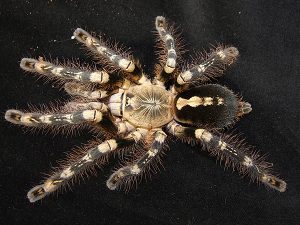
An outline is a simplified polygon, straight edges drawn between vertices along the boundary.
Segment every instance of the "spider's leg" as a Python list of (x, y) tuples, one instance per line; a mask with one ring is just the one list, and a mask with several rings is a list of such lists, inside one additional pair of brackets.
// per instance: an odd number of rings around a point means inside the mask
[(77, 68), (69, 66), (65, 66), (57, 64), (55, 64), (45, 61), (41, 58), (38, 60), (30, 58), (23, 58), (20, 63), (20, 67), (26, 71), (39, 74), (45, 76), (50, 79), (59, 80), (63, 82), (69, 80), (78, 81), (84, 83), (89, 83), (106, 84), (110, 78), (109, 74), (105, 71), (94, 70)]
[(263, 183), (269, 187), (281, 192), (284, 192), (286, 189), (286, 182), (276, 177), (270, 173), (270, 168), (272, 164), (263, 161), (257, 154), (250, 151), (241, 141), (235, 140), (234, 141), (229, 138), (222, 136), (221, 137), (205, 129), (201, 129), (190, 127), (185, 127), (173, 121), (168, 124), (168, 131), (177, 137), (183, 140), (199, 140), (203, 145), (212, 155), (216, 155), (219, 159), (224, 160), (226, 165), (230, 165), (234, 168), (237, 168), (241, 173), (245, 174), (249, 174), (252, 179), (259, 181)]
[(74, 36), (77, 40), (85, 45), (89, 50), (97, 55), (99, 59), (109, 71), (109, 66), (113, 67), (112, 68), (121, 70), (125, 76), (127, 78), (135, 82), (144, 83), (147, 79), (143, 73), (141, 68), (131, 60), (128, 56), (124, 56), (116, 50), (109, 48), (105, 42), (100, 39), (94, 37), (86, 31), (78, 27), (74, 32)]
[(136, 177), (143, 174), (145, 171), (147, 167), (149, 167), (156, 157), (160, 154), (163, 149), (164, 143), (167, 136), (162, 130), (159, 130), (154, 132), (154, 140), (149, 150), (146, 152), (141, 156), (134, 162), (129, 165), (123, 167), (114, 172), (107, 181), (107, 186), (110, 190), (114, 190), (123, 184), (127, 185)]
[(220, 46), (222, 47), (218, 47), (201, 60), (203, 62), (194, 62), (192, 67), (187, 70), (180, 73), (177, 78), (177, 86), (183, 85), (200, 82), (201, 83), (205, 82), (210, 81), (211, 78), (214, 78), (222, 75), (224, 69), (236, 61), (239, 53), (236, 47), (226, 47)]
[(172, 34), (172, 32), (168, 26), (164, 17), (160, 16), (158, 16), (155, 21), (156, 31), (158, 32), (159, 40), (158, 40), (160, 44), (162, 49), (161, 48), (159, 59), (160, 59), (160, 63), (163, 68), (157, 75), (158, 80), (162, 81), (160, 82), (165, 82), (172, 78), (172, 73), (174, 72), (176, 65), (177, 56), (176, 51), (175, 40)]
[(93, 166), (103, 164), (104, 159), (111, 153), (115, 151), (120, 148), (125, 148), (131, 146), (140, 141), (142, 137), (146, 131), (140, 129), (133, 132), (125, 138), (119, 138), (106, 140), (100, 144), (87, 150), (87, 152), (82, 156), (78, 158), (72, 159), (71, 162), (67, 161), (63, 167), (57, 171), (53, 173), (53, 175), (48, 178), (41, 184), (34, 187), (28, 192), (27, 196), (30, 202), (34, 202), (39, 200), (43, 198), (47, 195), (55, 191), (59, 188), (67, 184), (75, 178), (76, 176), (85, 172)]
[(102, 120), (103, 112), (107, 112), (107, 107), (104, 103), (96, 102), (92, 102), (90, 103), (81, 103), (83, 108), (69, 113), (59, 113), (61, 112), (53, 113), (45, 113), (33, 112), (27, 113), (17, 110), (12, 109), (7, 111), (5, 115), (5, 119), (10, 122), (16, 124), (28, 126), (33, 127), (50, 126), (69, 125), (87, 123), (98, 123)]

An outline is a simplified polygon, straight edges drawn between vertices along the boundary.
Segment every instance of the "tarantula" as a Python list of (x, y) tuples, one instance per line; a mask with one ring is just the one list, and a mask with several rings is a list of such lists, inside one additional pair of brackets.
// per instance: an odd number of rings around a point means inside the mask
[(178, 64), (181, 60), (181, 55), (183, 48), (178, 39), (177, 32), (166, 21), (164, 17), (158, 16), (155, 22), (159, 60), (156, 66), (153, 79), (148, 78), (138, 63), (127, 53), (110, 44), (101, 37), (97, 38), (80, 28), (76, 29), (72, 37), (86, 46), (103, 66), (102, 71), (96, 68), (77, 66), (72, 63), (65, 65), (55, 62), (51, 63), (40, 57), (39, 59), (23, 58), (20, 65), (23, 70), (39, 74), (63, 83), (66, 92), (74, 98), (62, 107), (34, 112), (23, 112), (12, 109), (7, 111), (5, 115), (7, 121), (17, 124), (37, 128), (59, 128), (89, 126), (95, 133), (104, 135), (102, 143), (99, 135), (97, 141), (76, 151), (72, 154), (41, 184), (34, 187), (29, 191), (27, 196), (30, 202), (34, 202), (40, 199), (73, 181), (75, 177), (104, 164), (112, 153), (121, 152), (126, 153), (129, 160), (124, 160), (123, 165), (110, 176), (106, 183), (109, 189), (114, 190), (122, 186), (126, 187), (150, 169), (157, 166), (158, 160), (166, 147), (167, 137), (175, 137), (180, 140), (188, 143), (199, 144), (210, 153), (225, 162), (225, 166), (230, 166), (273, 189), (282, 192), (286, 191), (286, 183), (270, 173), (270, 168), (272, 164), (267, 162), (236, 136), (221, 134), (222, 130), (235, 122), (242, 116), (252, 110), (251, 105), (243, 100), (226, 87), (216, 84), (208, 84), (212, 79), (221, 75), (225, 69), (235, 61), (239, 53), (236, 47), (228, 46), (219, 46), (195, 59), (193, 63), (179, 68)]

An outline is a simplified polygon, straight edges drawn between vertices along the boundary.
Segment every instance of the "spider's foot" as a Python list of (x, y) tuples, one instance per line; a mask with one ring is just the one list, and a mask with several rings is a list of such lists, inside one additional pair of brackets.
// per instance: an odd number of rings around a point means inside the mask
[(30, 126), (34, 125), (34, 121), (32, 121), (32, 116), (33, 114), (28, 113), (24, 113), (18, 110), (10, 109), (11, 110), (7, 110), (5, 114), (5, 119), (10, 122), (16, 124)]
[(285, 192), (286, 190), (286, 186), (287, 186), (286, 182), (274, 176), (270, 175), (264, 175), (261, 177), (261, 181), (266, 185), (269, 187), (274, 189), (280, 192)]
[(139, 174), (140, 170), (139, 168), (135, 168), (128, 166), (127, 166), (118, 170), (112, 174), (109, 178), (106, 183), (107, 187), (111, 190), (114, 190), (121, 186), (124, 182), (125, 178), (129, 178), (131, 174), (132, 175)]

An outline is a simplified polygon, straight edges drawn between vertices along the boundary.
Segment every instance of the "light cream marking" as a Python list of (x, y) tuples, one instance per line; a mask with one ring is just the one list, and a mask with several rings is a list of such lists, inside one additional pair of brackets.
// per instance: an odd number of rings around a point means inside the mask
[(202, 65), (199, 65), (197, 68), (198, 72), (201, 73), (205, 71), (206, 69), (206, 67)]
[(96, 48), (97, 50), (100, 54), (104, 54), (105, 51), (107, 51), (107, 48), (103, 46), (99, 46)]
[(194, 96), (189, 99), (179, 98), (178, 99), (176, 103), (176, 107), (179, 111), (180, 110), (184, 107), (188, 105), (192, 107), (196, 107), (202, 104), (202, 98), (195, 96)]
[(213, 135), (209, 132), (204, 129), (196, 129), (195, 132), (195, 137), (198, 139), (204, 140), (206, 142), (210, 142), (213, 137)]
[(224, 98), (218, 97), (216, 97), (217, 101), (218, 101), (217, 105), (223, 105), (224, 103)]
[(51, 192), (56, 189), (56, 185), (53, 184), (53, 180), (49, 179), (50, 180), (47, 180), (44, 184), (43, 188), (45, 192)]
[(62, 67), (54, 67), (51, 71), (51, 73), (57, 76), (61, 76), (61, 71), (65, 69)]
[(109, 77), (108, 73), (107, 73), (104, 71), (95, 71), (97, 72), (92, 72), (90, 75), (90, 81), (92, 82), (107, 83), (109, 81)]
[(186, 81), (188, 81), (192, 78), (192, 74), (189, 70), (187, 71), (186, 71), (177, 77), (177, 80), (178, 84), (183, 84), (188, 82)]
[(170, 122), (167, 126), (169, 131), (174, 135), (175, 135), (179, 132), (178, 129), (175, 128), (182, 128), (181, 125), (180, 125), (174, 121)]
[(213, 98), (211, 97), (204, 97), (203, 100), (204, 98), (203, 102), (203, 106), (213, 105)]
[(122, 68), (122, 69), (127, 71), (129, 72), (133, 72), (135, 68), (135, 66), (133, 62), (129, 60), (125, 59), (121, 59), (118, 64), (118, 66)]
[(67, 167), (69, 168), (64, 169), (60, 175), (60, 178), (64, 178), (65, 179), (70, 177), (74, 175), (74, 171), (71, 170), (71, 167)]
[(222, 59), (224, 60), (226, 57), (226, 53), (225, 55), (224, 51), (218, 51), (216, 54)]
[(138, 174), (142, 171), (141, 170), (138, 166), (139, 165), (134, 164), (136, 165), (133, 165), (130, 169), (131, 173), (134, 174)]
[(87, 153), (83, 158), (82, 156), (82, 160), (86, 160), (84, 161), (89, 162), (94, 161), (92, 159), (92, 155), (91, 157), (90, 153)]
[(158, 136), (155, 137), (155, 141), (160, 142), (158, 143), (163, 143), (165, 141), (166, 135), (165, 133), (158, 131), (160, 133), (156, 135)]
[(196, 129), (195, 132), (195, 137), (198, 139), (202, 139), (202, 136), (205, 130), (203, 129)]
[(83, 118), (86, 120), (96, 122), (100, 122), (102, 119), (102, 113), (100, 111), (96, 110), (84, 110), (82, 113)]
[(226, 143), (220, 140), (218, 144), (218, 146), (220, 147), (220, 151), (221, 149), (222, 151), (226, 149), (227, 145)]
[(158, 152), (158, 150), (156, 149), (152, 149), (147, 152), (147, 153), (149, 157), (154, 157)]
[(245, 156), (244, 159), (245, 160), (241, 163), (247, 167), (252, 167), (253, 166), (253, 162), (251, 158), (247, 156)]
[(42, 115), (44, 116), (40, 116), (39, 118), (42, 122), (47, 124), (51, 124), (53, 122), (49, 119), (53, 116), (51, 115)]
[(166, 34), (165, 37), (165, 41), (169, 40), (173, 40), (173, 38), (170, 34)]
[(111, 139), (109, 140), (108, 140), (104, 142), (99, 145), (98, 146), (97, 148), (99, 152), (104, 153), (115, 150), (117, 148), (117, 144), (116, 140), (112, 139)]
[(35, 70), (38, 72), (42, 74), (45, 73), (47, 69), (52, 68), (53, 66), (52, 64), (48, 63), (41, 61), (43, 62), (39, 61), (36, 61), (34, 65)]

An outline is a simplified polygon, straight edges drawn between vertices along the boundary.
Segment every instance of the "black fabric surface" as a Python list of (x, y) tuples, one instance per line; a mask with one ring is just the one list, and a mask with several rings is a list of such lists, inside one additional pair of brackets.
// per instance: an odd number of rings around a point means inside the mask
[[(0, 1), (1, 93), (0, 97), (1, 111), (0, 196), (0, 223), (5, 225), (22, 224), (60, 224), (109, 224), (113, 225), (152, 224), (207, 224), (295, 225), (300, 224), (300, 187), (299, 176), (300, 172), (299, 141), (299, 51), (299, 1), (263, 1), (259, 0), (227, 1), (204, 0), (198, 1), (189, 0), (185, 1), (122, 1), (54, 1), (18, 1)], [(271, 191), (252, 183), (231, 170), (225, 170), (215, 160), (197, 147), (192, 147), (179, 143), (170, 143), (170, 149), (164, 157), (164, 169), (153, 175), (151, 181), (142, 181), (138, 188), (126, 194), (120, 191), (111, 191), (106, 188), (105, 182), (116, 164), (116, 159), (96, 176), (91, 176), (73, 187), (71, 191), (49, 197), (42, 201), (31, 205), (25, 196), (29, 189), (40, 182), (43, 176), (72, 148), (88, 141), (91, 136), (85, 131), (73, 136), (25, 132), (29, 130), (8, 123), (4, 119), (4, 111), (9, 108), (28, 109), (27, 102), (36, 105), (44, 104), (68, 98), (63, 90), (56, 89), (53, 84), (47, 83), (23, 72), (18, 66), (22, 57), (34, 57), (43, 56), (62, 59), (69, 58), (92, 61), (75, 41), (70, 39), (73, 31), (78, 27), (99, 33), (103, 33), (131, 48), (135, 57), (140, 59), (145, 71), (150, 75), (156, 58), (154, 52), (154, 20), (157, 15), (164, 15), (181, 27), (184, 40), (191, 54), (218, 42), (235, 45), (240, 51), (239, 61), (218, 81), (240, 94), (252, 104), (253, 111), (234, 126), (237, 132), (243, 133), (249, 143), (268, 155), (268, 160), (274, 163), (274, 169), (289, 183), (286, 193)]]

